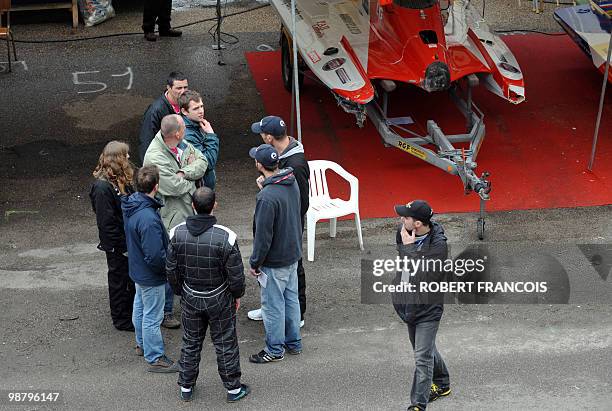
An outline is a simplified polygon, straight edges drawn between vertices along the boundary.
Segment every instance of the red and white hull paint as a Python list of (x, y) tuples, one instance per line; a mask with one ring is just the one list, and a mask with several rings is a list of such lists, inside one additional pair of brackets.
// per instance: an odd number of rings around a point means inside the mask
[[(450, 84), (474, 73), (490, 91), (513, 103), (519, 103), (525, 100), (525, 88), (522, 72), (513, 54), (499, 37), (493, 34), (474, 8), (462, 0), (455, 0), (442, 10), (438, 0), (330, 0), (326, 1), (308, 0), (296, 0), (296, 41), (302, 59), (315, 76), (342, 99), (361, 105), (366, 104), (374, 98), (375, 91), (373, 81), (386, 80), (409, 84), (431, 91), (439, 90), (444, 81), (431, 81), (432, 67), (448, 71)], [(291, 32), (291, 0), (271, 0), (285, 27)]]

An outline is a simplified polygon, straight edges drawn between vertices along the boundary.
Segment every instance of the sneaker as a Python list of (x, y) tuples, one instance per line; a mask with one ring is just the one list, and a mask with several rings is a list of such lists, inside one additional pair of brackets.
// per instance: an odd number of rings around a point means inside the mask
[(148, 372), (161, 373), (171, 373), (178, 372), (179, 370), (178, 364), (164, 355), (162, 357), (158, 358), (155, 362), (151, 364), (147, 370)]
[(242, 399), (248, 395), (251, 391), (249, 386), (245, 384), (241, 384), (241, 386), (240, 391), (236, 394), (232, 394), (228, 393), (227, 396), (227, 402), (230, 403), (236, 402)]
[(421, 407), (417, 406), (416, 406), (410, 405), (412, 406), (409, 406), (407, 410), (410, 411), (424, 411)]
[(175, 319), (172, 313), (164, 313), (164, 318), (161, 324), (161, 326), (162, 326), (169, 329), (176, 329), (180, 327), (180, 322)]
[(180, 386), (179, 389), (179, 399), (184, 402), (188, 402), (192, 401), (193, 397), (194, 390), (193, 387), (188, 391), (183, 391)]
[(144, 356), (144, 351), (141, 347), (137, 345), (135, 348), (135, 352), (137, 356)]
[(181, 37), (182, 35), (182, 31), (173, 29), (169, 29), (167, 30), (160, 30), (159, 32), (159, 36), (162, 37)]
[(148, 41), (153, 42), (157, 41), (157, 35), (153, 32), (147, 32), (144, 34), (144, 38)]
[(285, 351), (290, 355), (300, 355), (302, 353), (302, 349), (292, 349), (285, 346)]
[(438, 399), (438, 398), (448, 396), (451, 392), (451, 391), (450, 387), (441, 387), (436, 384), (432, 384), (431, 387), (430, 393), (429, 402), (432, 402)]
[(256, 321), (262, 321), (263, 319), (262, 312), (261, 308), (259, 309), (249, 311), (247, 315), (249, 319)]
[(254, 354), (249, 357), (249, 361), (253, 363), (257, 363), (261, 364), (265, 363), (274, 362), (280, 361), (284, 359), (283, 355), (278, 356), (274, 356), (268, 353), (264, 350), (263, 350), (258, 353), (259, 354)]
[(301, 320), (300, 323), (300, 328), (303, 328), (305, 323), (304, 320)]

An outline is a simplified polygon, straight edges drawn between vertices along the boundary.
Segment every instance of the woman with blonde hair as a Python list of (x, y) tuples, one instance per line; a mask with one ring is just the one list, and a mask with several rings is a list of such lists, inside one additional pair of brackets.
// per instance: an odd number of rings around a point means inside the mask
[(133, 331), (132, 316), (132, 310), (135, 291), (135, 286), (129, 276), (127, 250), (121, 206), (121, 197), (132, 194), (132, 180), (134, 172), (133, 167), (129, 161), (129, 147), (125, 142), (111, 141), (104, 148), (93, 174), (96, 179), (92, 186), (89, 194), (96, 217), (100, 241), (98, 248), (106, 253), (108, 268), (108, 279), (110, 310), (113, 324), (118, 330), (127, 331)]

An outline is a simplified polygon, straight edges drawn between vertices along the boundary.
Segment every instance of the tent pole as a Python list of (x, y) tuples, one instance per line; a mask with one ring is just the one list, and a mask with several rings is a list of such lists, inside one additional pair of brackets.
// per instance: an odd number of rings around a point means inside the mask
[(299, 142), (302, 142), (301, 117), (299, 84), (298, 81), (298, 52), (297, 47), (296, 24), (296, 9), (295, 0), (291, 0), (292, 10), (292, 30), (293, 52), (293, 86), (295, 93), (295, 100), (297, 131), (297, 138)]
[(608, 74), (609, 70), (612, 51), (612, 31), (610, 37), (608, 48), (607, 58), (604, 71), (603, 82), (598, 113), (592, 146), (592, 150), (590, 160), (588, 167), (588, 171), (592, 171), (594, 163), (597, 145), (598, 136), (604, 104), (604, 102), (608, 80)]

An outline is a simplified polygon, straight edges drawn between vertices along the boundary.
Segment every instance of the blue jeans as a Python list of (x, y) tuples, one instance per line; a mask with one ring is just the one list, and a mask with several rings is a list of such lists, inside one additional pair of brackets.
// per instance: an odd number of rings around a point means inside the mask
[(302, 349), (300, 330), (300, 306), (298, 296), (297, 262), (289, 266), (277, 268), (261, 267), (262, 271), (268, 276), (266, 288), (260, 287), (261, 292), (262, 314), (266, 337), (266, 352), (274, 356), (284, 355), (284, 346), (291, 349), (298, 350)]
[(429, 401), (430, 391), (432, 382), (437, 384), (440, 387), (448, 387), (450, 384), (449, 374), (444, 361), (437, 349), (435, 344), (435, 340), (439, 325), (439, 321), (429, 321), (415, 324), (408, 323), (409, 339), (414, 350), (415, 368), (410, 397), (411, 401), (411, 405), (419, 405), (424, 411)]
[(165, 285), (155, 286), (142, 286), (135, 283), (136, 291), (134, 301), (132, 319), (135, 330), (136, 343), (144, 350), (144, 357), (147, 362), (151, 364), (164, 355), (164, 345), (160, 327), (163, 318), (165, 297)]
[(166, 282), (165, 287), (165, 296), (164, 313), (172, 313), (173, 309), (174, 294), (169, 282)]

